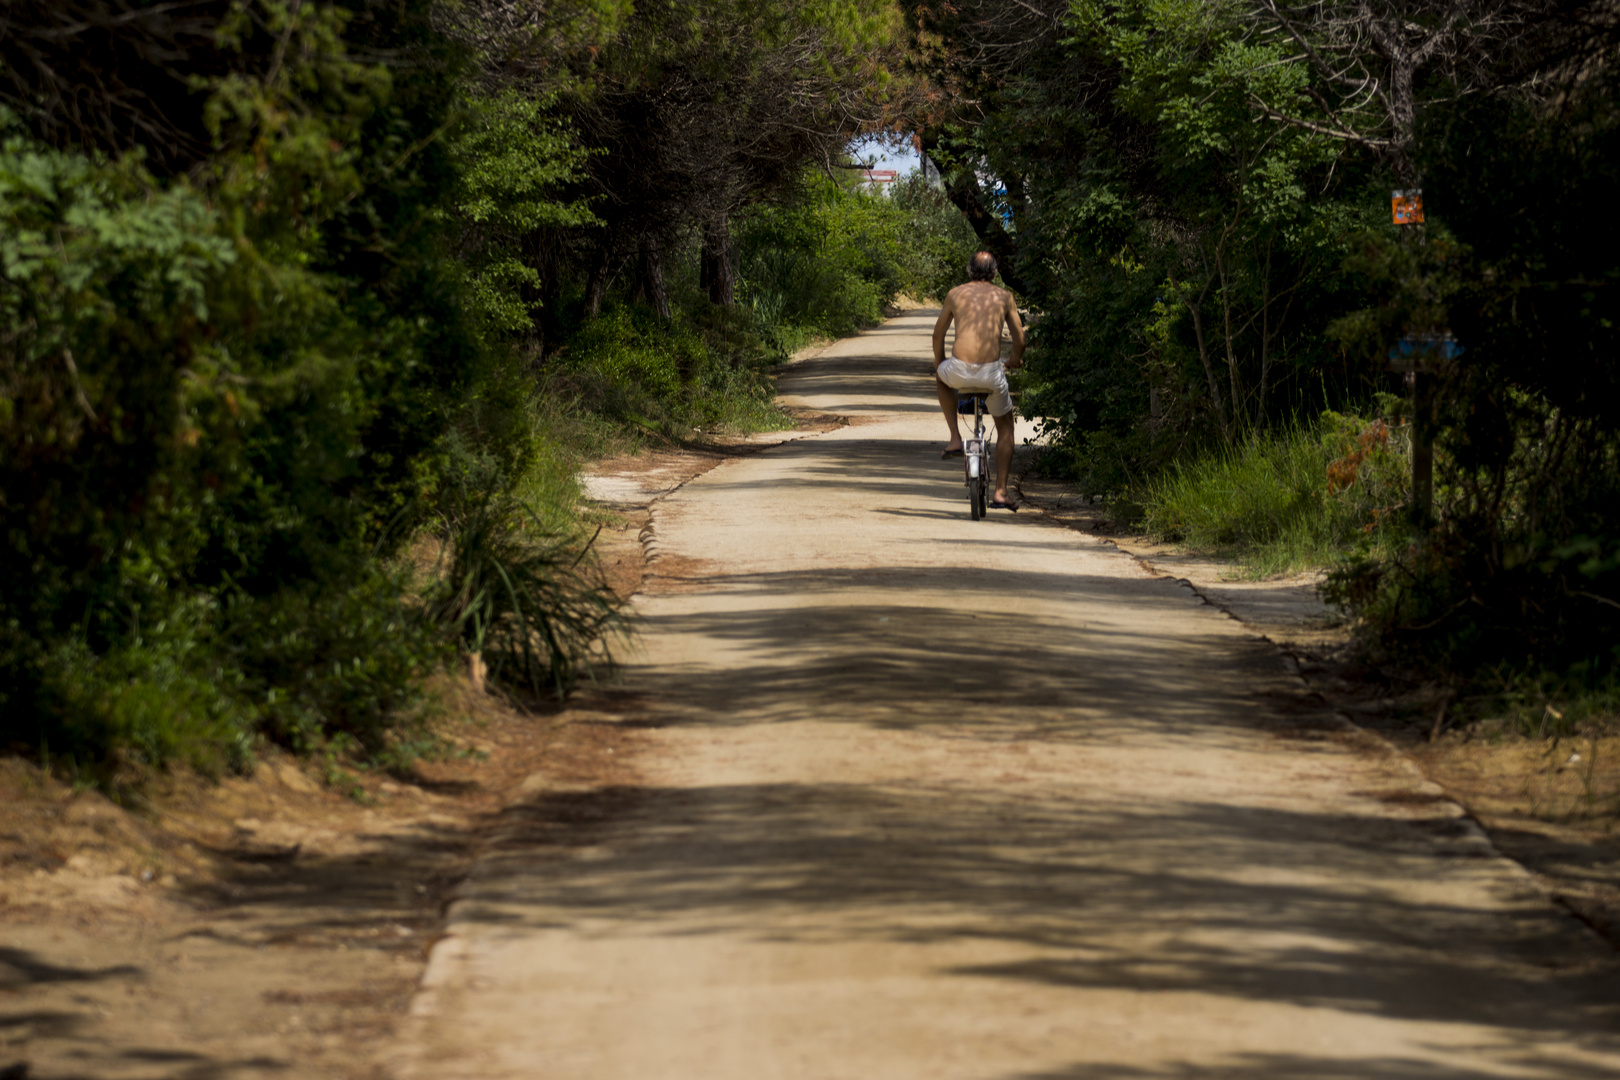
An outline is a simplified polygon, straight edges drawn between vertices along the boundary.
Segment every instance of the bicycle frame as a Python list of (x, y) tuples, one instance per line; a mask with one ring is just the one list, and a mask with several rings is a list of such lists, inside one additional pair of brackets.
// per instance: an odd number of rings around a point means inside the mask
[(989, 479), (993, 469), (993, 441), (987, 437), (985, 429), (985, 392), (962, 391), (958, 395), (958, 415), (967, 415), (964, 406), (972, 402), (973, 431), (971, 436), (963, 440), (965, 476), (972, 520), (979, 520), (987, 516)]

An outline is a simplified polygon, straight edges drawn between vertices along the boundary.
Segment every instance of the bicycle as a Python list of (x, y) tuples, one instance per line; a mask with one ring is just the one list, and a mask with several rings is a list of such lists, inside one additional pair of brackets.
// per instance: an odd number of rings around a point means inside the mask
[(986, 518), (989, 506), (990, 477), (994, 470), (995, 440), (987, 436), (984, 423), (987, 392), (965, 391), (958, 394), (957, 406), (958, 416), (973, 416), (973, 431), (971, 436), (963, 440), (965, 474), (972, 521)]

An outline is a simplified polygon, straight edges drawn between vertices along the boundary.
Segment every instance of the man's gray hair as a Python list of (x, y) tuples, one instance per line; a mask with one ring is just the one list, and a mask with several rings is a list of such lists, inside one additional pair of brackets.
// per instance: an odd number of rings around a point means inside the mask
[(967, 268), (969, 280), (974, 281), (993, 281), (996, 276), (998, 268), (997, 261), (989, 251), (980, 250), (970, 258)]

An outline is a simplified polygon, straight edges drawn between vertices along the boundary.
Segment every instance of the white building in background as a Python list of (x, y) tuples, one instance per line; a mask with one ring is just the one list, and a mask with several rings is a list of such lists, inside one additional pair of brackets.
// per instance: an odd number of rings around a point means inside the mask
[(942, 177), (938, 166), (921, 152), (921, 141), (918, 136), (892, 133), (864, 136), (853, 140), (847, 149), (857, 165), (863, 166), (860, 181), (867, 191), (886, 191), (897, 180), (920, 172), (924, 181), (936, 188), (942, 187)]
[(889, 169), (873, 169), (861, 170), (861, 182), (868, 192), (874, 193), (887, 190), (899, 177), (899, 170)]

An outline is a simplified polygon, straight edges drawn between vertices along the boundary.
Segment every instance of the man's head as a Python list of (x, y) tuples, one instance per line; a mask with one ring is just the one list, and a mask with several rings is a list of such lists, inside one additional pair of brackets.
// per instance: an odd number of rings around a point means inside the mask
[(969, 280), (987, 282), (993, 281), (997, 273), (997, 262), (994, 256), (987, 251), (980, 250), (971, 257), (967, 266)]

